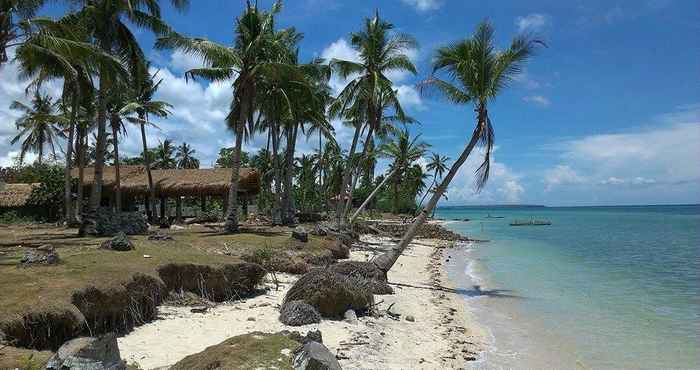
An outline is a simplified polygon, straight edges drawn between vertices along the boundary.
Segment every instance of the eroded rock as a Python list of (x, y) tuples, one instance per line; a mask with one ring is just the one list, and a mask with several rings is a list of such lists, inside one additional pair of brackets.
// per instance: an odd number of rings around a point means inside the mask
[(116, 337), (114, 333), (109, 333), (99, 337), (79, 337), (71, 340), (63, 344), (52, 358), (47, 362), (46, 369), (53, 370), (117, 370), (124, 369), (126, 365), (121, 359), (117, 343)]
[(298, 348), (294, 353), (293, 366), (294, 370), (340, 370), (342, 369), (337, 359), (323, 344), (313, 341), (306, 343)]

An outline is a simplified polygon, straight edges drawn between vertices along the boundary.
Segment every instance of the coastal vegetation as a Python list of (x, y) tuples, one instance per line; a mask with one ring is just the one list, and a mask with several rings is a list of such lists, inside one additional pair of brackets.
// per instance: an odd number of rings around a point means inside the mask
[[(375, 294), (392, 294), (387, 275), (416, 236), (453, 241), (463, 238), (426, 222), (469, 156), (481, 156), (474, 184), (478, 192), (488, 180), (495, 135), (489, 108), (543, 42), (528, 35), (517, 36), (505, 50), (494, 45), (492, 24), (484, 20), (470, 37), (436, 50), (431, 74), (418, 84), (421, 94), (440, 97), (465, 108), (464, 122), (475, 127), (462, 153), (454, 162), (416, 132), (417, 121), (404, 110), (391, 74), (421, 75), (408, 54), (419, 46), (414, 38), (398, 29), (375, 10), (348, 38), (359, 60), (301, 60), (298, 53), (304, 36), (293, 27), (280, 28), (277, 20), (283, 5), (277, 1), (265, 10), (249, 0), (232, 25), (234, 39), (230, 45), (180, 33), (164, 22), (159, 0), (111, 0), (65, 1), (67, 12), (56, 19), (37, 15), (44, 1), (0, 0), (0, 68), (12, 60), (26, 81), (30, 105), (17, 101), (10, 107), (20, 112), (12, 144), (20, 145), (16, 165), (0, 169), (0, 223), (5, 223), (0, 239), (1, 340), (22, 348), (55, 351), (66, 341), (80, 335), (123, 334), (155, 318), (158, 304), (190, 294), (210, 303), (255, 296), (268, 273), (282, 272), (303, 275), (287, 290), (280, 310), (295, 313), (299, 307), (314, 320), (376, 313)], [(220, 148), (215, 163), (205, 163), (190, 143), (162, 136), (157, 123), (166, 121), (177, 107), (156, 98), (162, 80), (136, 37), (144, 31), (155, 37), (155, 49), (192, 55), (201, 65), (183, 72), (187, 83), (197, 80), (224, 84), (231, 93), (227, 114), (220, 124), (232, 132), (231, 146)], [(210, 349), (227, 357), (215, 366), (267, 363), (244, 352), (228, 353), (227, 345), (254, 346), (263, 339), (263, 355), (269, 357), (302, 343), (283, 333), (239, 336)], [(400, 241), (369, 261), (345, 261), (358, 241), (358, 233), (400, 237)], [(210, 367), (206, 354), (184, 358), (175, 368)], [(125, 152), (124, 138), (138, 129), (140, 153)], [(338, 142), (335, 121), (352, 131), (350, 143)], [(244, 147), (257, 136), (265, 137), (266, 146), (254, 152)], [(59, 97), (46, 95), (46, 83), (61, 84)], [(170, 7), (186, 12), (188, 0), (171, 0)], [(332, 77), (346, 82), (336, 94), (331, 87)], [(313, 143), (314, 152), (298, 150), (302, 141)], [(385, 314), (396, 319), (390, 305)], [(147, 133), (159, 138), (149, 143)]]

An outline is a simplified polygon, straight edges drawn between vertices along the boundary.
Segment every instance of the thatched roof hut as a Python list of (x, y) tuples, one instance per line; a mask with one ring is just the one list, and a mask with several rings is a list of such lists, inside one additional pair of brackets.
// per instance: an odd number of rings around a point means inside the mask
[[(157, 196), (190, 196), (213, 195), (226, 195), (228, 192), (231, 174), (231, 168), (213, 168), (209, 169), (183, 169), (151, 170)], [(149, 191), (147, 174), (143, 166), (126, 165), (128, 166), (120, 166), (121, 188), (122, 193), (132, 195), (147, 195)], [(241, 167), (239, 179), (239, 193), (249, 196), (257, 195), (260, 190), (260, 176), (255, 169)], [(108, 192), (113, 189), (115, 182), (115, 168), (106, 166), (103, 175), (103, 186)], [(84, 169), (84, 175), (83, 186), (92, 186), (94, 175), (94, 168), (89, 167)], [(72, 176), (77, 178), (78, 170), (73, 168)]]
[(0, 208), (17, 208), (26, 206), (28, 201), (29, 200), (33, 190), (41, 184), (39, 183), (16, 183), (10, 184), (0, 183)]

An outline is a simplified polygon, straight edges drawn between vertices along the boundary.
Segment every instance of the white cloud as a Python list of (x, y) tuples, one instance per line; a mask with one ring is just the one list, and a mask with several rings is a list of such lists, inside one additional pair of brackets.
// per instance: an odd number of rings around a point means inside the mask
[(651, 201), (662, 202), (672, 200), (684, 202), (700, 200), (700, 168), (697, 164), (700, 157), (700, 106), (690, 105), (657, 117), (655, 126), (641, 128), (623, 133), (591, 135), (562, 142), (552, 148), (560, 152), (560, 158), (562, 163), (544, 173), (543, 181), (546, 186), (545, 191), (562, 190), (574, 187), (582, 191), (595, 191), (595, 187), (606, 189), (606, 195), (622, 198), (636, 196), (631, 202), (642, 203)]
[(413, 7), (420, 12), (423, 12), (431, 10), (436, 10), (442, 6), (442, 1), (436, 0), (402, 0), (402, 2), (408, 5)]
[(543, 107), (548, 107), (551, 105), (551, 101), (547, 98), (541, 95), (531, 95), (523, 97), (523, 101), (537, 105)]
[(515, 24), (516, 24), (520, 32), (529, 31), (537, 32), (542, 30), (548, 23), (549, 19), (547, 15), (536, 13), (531, 13), (526, 16), (522, 17), (522, 16), (516, 18)]
[(399, 101), (404, 109), (408, 109), (412, 108), (419, 111), (427, 110), (422, 100), (420, 95), (414, 86), (410, 85), (400, 85), (396, 88)]
[(181, 72), (185, 72), (191, 69), (197, 68), (201, 68), (204, 64), (202, 59), (196, 55), (190, 54), (184, 52), (179, 50), (175, 50), (175, 51), (171, 53), (169, 65), (175, 70)]

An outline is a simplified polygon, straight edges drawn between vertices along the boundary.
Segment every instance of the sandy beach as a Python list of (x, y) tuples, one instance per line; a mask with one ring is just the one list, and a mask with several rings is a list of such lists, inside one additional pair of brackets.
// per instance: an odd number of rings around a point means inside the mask
[[(322, 332), (324, 344), (337, 356), (344, 369), (416, 369), (465, 368), (468, 361), (478, 357), (483, 345), (483, 332), (471, 318), (461, 298), (454, 292), (443, 268), (443, 251), (453, 243), (437, 240), (417, 239), (400, 258), (388, 277), (396, 294), (376, 296), (378, 316), (359, 317), (356, 322), (325, 320), (318, 324), (295, 327), (287, 326), (278, 321), (279, 309), (286, 291), (298, 277), (279, 273), (278, 278), (282, 283), (277, 291), (270, 280), (266, 284), (269, 289), (266, 293), (250, 299), (218, 305), (203, 313), (192, 313), (189, 307), (160, 306), (160, 319), (140, 327), (118, 340), (122, 356), (128, 363), (135, 363), (144, 369), (164, 369), (188, 355), (199, 352), (228, 338), (253, 331), (274, 332), (283, 330), (298, 331), (303, 334), (316, 328)], [(392, 239), (364, 236), (351, 252), (351, 260), (366, 261), (392, 244)], [(388, 307), (393, 315), (386, 314)]]

